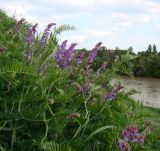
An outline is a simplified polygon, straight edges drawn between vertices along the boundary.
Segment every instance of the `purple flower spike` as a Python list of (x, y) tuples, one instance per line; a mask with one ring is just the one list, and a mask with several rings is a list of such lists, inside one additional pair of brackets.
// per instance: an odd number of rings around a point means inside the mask
[(78, 43), (72, 43), (68, 49), (68, 54), (71, 58), (72, 57), (74, 53), (74, 49), (77, 44)]
[(86, 77), (89, 76), (90, 64), (87, 64), (85, 68), (85, 69), (84, 73)]
[(106, 98), (104, 99), (111, 101), (115, 99), (116, 95), (114, 88), (112, 86), (111, 90), (110, 90), (108, 95), (104, 97)]
[(86, 93), (89, 89), (89, 80), (87, 80), (89, 79), (85, 80), (82, 86), (82, 93)]
[(60, 47), (62, 50), (66, 50), (67, 42), (67, 40), (64, 40), (60, 46)]
[(35, 34), (36, 33), (36, 29), (38, 25), (39, 24), (36, 24), (30, 28), (29, 29), (26, 36), (26, 40), (29, 46), (30, 45), (33, 43)]
[(67, 41), (66, 40), (62, 42), (61, 46), (60, 46), (58, 51), (56, 53), (54, 57), (55, 62), (57, 66), (57, 67), (65, 69), (69, 67), (71, 61), (74, 53), (74, 49), (77, 44), (78, 43), (75, 43), (71, 44), (69, 48), (67, 49), (66, 50), (66, 45)]
[(94, 48), (93, 48), (90, 56), (89, 57), (88, 62), (91, 63), (94, 61), (97, 55), (97, 53), (101, 47), (101, 44), (103, 43), (100, 42), (96, 44)]
[(43, 33), (42, 37), (40, 41), (40, 45), (43, 46), (45, 45), (48, 38), (50, 34), (50, 30), (52, 26), (57, 25), (55, 23), (52, 23), (48, 24)]
[(79, 53), (75, 60), (75, 61), (77, 67), (82, 61), (84, 57), (84, 53), (82, 52), (80, 53)]

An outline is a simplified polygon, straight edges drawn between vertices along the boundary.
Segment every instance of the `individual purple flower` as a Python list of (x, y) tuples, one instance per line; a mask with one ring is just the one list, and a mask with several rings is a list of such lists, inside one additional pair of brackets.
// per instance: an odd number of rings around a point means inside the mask
[(105, 70), (106, 66), (107, 66), (107, 62), (104, 62), (101, 66), (97, 71), (95, 75), (99, 75), (100, 71)]
[(109, 63), (105, 62), (101, 65), (101, 70), (105, 70), (107, 66), (107, 64)]
[(90, 80), (86, 79), (83, 84), (82, 87), (81, 93), (82, 91), (82, 93), (86, 93), (89, 89), (89, 81)]
[(116, 93), (113, 87), (112, 87), (109, 92), (107, 96), (105, 96), (105, 100), (107, 100), (111, 101), (115, 99), (116, 95)]
[(120, 151), (131, 151), (131, 147), (130, 146), (126, 141), (120, 140), (119, 139), (118, 144)]
[(18, 33), (19, 33), (21, 25), (25, 22), (25, 18), (20, 19), (22, 20), (17, 21), (15, 28), (17, 34)]
[(121, 134), (126, 141), (128, 141), (128, 137), (130, 136), (130, 133), (127, 129), (123, 129), (122, 132), (122, 134)]
[(77, 44), (78, 43), (75, 43), (71, 44), (69, 48), (67, 50), (66, 45), (67, 41), (65, 41), (67, 40), (63, 41), (59, 48), (59, 49), (56, 53), (54, 57), (55, 62), (57, 66), (57, 67), (65, 69), (69, 67), (71, 61), (74, 53), (74, 49)]
[(33, 43), (36, 31), (36, 29), (38, 25), (37, 22), (35, 25), (28, 29), (28, 31), (26, 37), (27, 44), (30, 45)]
[(130, 126), (126, 129), (129, 131), (133, 134), (136, 135), (138, 132), (138, 128), (136, 124), (133, 124), (129, 125)]
[(40, 65), (38, 69), (38, 73), (40, 74), (44, 73), (45, 67), (47, 66), (43, 65)]
[(90, 64), (87, 64), (85, 67), (84, 74), (87, 78), (89, 76)]
[(140, 134), (137, 133), (136, 135), (132, 134), (130, 134), (130, 142), (133, 143), (138, 142), (138, 138), (136, 137)]
[(90, 56), (89, 57), (88, 62), (91, 63), (94, 61), (97, 55), (97, 53), (101, 47), (101, 44), (103, 43), (100, 42), (96, 44), (94, 48), (93, 48)]
[(144, 142), (145, 137), (142, 133), (142, 135), (140, 135), (138, 139), (138, 143), (143, 144)]
[(82, 53), (79, 53), (76, 57), (75, 62), (77, 67), (80, 63), (81, 63), (84, 57), (84, 52), (80, 52)]
[(50, 34), (51, 27), (57, 24), (53, 23), (49, 23), (51, 24), (48, 24), (43, 33), (42, 37), (40, 41), (40, 45), (43, 46), (45, 45), (48, 38)]
[(102, 88), (106, 88), (107, 86), (106, 82), (102, 82), (101, 85)]

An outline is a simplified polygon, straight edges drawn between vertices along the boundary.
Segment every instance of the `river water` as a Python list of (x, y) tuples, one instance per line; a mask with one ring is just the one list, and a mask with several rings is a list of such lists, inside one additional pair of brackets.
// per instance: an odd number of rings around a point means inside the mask
[(131, 78), (133, 77), (122, 76), (121, 78), (120, 76), (120, 81), (121, 81), (123, 86), (126, 88), (124, 88), (125, 92), (126, 90), (128, 91), (132, 89), (139, 91), (140, 92), (132, 95), (131, 95), (135, 100), (140, 101), (145, 105), (148, 106), (158, 108), (160, 108), (160, 79), (152, 78), (141, 77), (137, 77)]

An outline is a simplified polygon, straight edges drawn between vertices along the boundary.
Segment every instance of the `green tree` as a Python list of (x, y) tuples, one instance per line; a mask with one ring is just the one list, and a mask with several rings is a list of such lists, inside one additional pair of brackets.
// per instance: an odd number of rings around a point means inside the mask
[(131, 46), (127, 49), (129, 52), (133, 52), (133, 47)]
[(151, 53), (152, 51), (152, 47), (150, 43), (147, 50), (148, 53)]
[(156, 53), (157, 53), (157, 49), (155, 43), (153, 46), (153, 52)]

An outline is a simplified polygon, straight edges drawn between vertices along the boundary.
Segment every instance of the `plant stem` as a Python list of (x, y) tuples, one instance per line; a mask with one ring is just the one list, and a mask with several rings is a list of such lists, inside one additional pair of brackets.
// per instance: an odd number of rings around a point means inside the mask
[(41, 141), (41, 145), (47, 137), (48, 131), (49, 129), (47, 121), (45, 116), (45, 112), (43, 117), (45, 125), (46, 128), (45, 133)]

